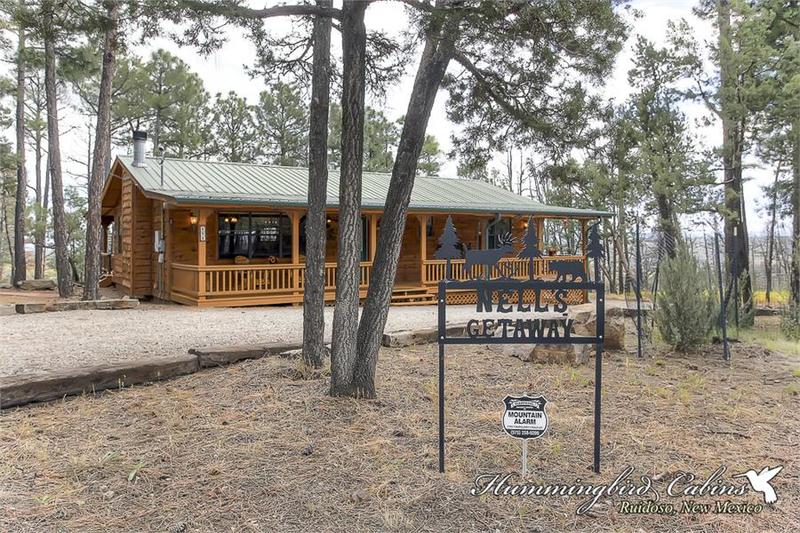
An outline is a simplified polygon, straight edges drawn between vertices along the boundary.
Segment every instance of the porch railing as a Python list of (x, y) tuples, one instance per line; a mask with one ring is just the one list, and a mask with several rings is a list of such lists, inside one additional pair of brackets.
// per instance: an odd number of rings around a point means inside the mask
[[(301, 294), (304, 287), (304, 264), (238, 265), (212, 265), (202, 266), (183, 264), (172, 264), (172, 273), (171, 288), (172, 292), (191, 299), (232, 297), (281, 296), (296, 294)], [(325, 291), (334, 291), (336, 283), (336, 263), (325, 263)], [(361, 262), (360, 267), (360, 288), (367, 288), (371, 277), (372, 262)]]
[[(506, 276), (521, 279), (529, 277), (530, 263), (529, 259), (517, 258), (503, 258), (492, 269), (490, 277)], [(585, 256), (546, 256), (534, 260), (534, 275), (538, 278), (554, 278), (556, 274), (549, 265), (554, 261), (574, 261), (585, 262)], [(466, 280), (486, 277), (486, 267), (482, 265), (476, 265), (471, 268), (471, 272), (467, 272), (464, 259), (451, 260), (451, 279), (456, 280)], [(429, 284), (435, 284), (445, 277), (446, 260), (425, 260), (424, 265), (425, 276), (424, 283)]]

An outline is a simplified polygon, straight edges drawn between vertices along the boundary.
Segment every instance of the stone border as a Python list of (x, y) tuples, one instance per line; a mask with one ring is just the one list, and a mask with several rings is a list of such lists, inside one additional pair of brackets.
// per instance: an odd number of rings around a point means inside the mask
[(17, 314), (30, 314), (48, 312), (57, 312), (79, 310), (108, 310), (131, 309), (138, 307), (139, 303), (139, 299), (124, 298), (119, 299), (93, 300), (83, 300), (67, 301), (44, 303), (22, 303), (14, 305)]
[(222, 366), (246, 359), (254, 359), (272, 355), (279, 355), (298, 349), (302, 345), (296, 343), (272, 343), (264, 345), (201, 349), (192, 349), (185, 355), (144, 359), (116, 364), (70, 368), (49, 372), (22, 374), (0, 377), (0, 409), (24, 405), (30, 403), (60, 399), (69, 396), (95, 392), (107, 389), (122, 388), (134, 385), (151, 383), (197, 372), (201, 369)]

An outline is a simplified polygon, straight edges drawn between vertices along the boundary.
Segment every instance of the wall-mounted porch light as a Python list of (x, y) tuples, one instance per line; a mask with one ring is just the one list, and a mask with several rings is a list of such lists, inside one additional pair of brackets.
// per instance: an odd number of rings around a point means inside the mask
[(195, 228), (198, 222), (198, 216), (194, 213), (192, 213), (189, 218), (191, 224), (193, 229)]

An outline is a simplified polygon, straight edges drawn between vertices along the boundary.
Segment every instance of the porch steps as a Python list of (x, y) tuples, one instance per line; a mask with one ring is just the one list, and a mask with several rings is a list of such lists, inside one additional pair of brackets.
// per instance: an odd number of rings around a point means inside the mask
[(436, 302), (435, 295), (430, 293), (427, 287), (421, 286), (401, 286), (393, 288), (391, 303), (393, 305), (409, 305), (430, 304)]

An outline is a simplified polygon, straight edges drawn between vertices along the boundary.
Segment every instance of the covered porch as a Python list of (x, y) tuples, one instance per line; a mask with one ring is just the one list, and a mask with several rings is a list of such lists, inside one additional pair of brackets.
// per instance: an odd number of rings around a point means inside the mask
[[(209, 207), (187, 208), (167, 207), (165, 219), (168, 223), (163, 264), (154, 257), (154, 273), (163, 268), (162, 276), (154, 276), (154, 295), (185, 304), (203, 306), (243, 306), (302, 303), (303, 298), (305, 258), (304, 226), (305, 209), (255, 209), (246, 211)], [(432, 259), (448, 213), (415, 213), (409, 214), (404, 233), (393, 298), (393, 304), (430, 303), (434, 298), (437, 283), (445, 276), (445, 261)], [(517, 240), (517, 251), (528, 221), (528, 215), (494, 216), (471, 214), (451, 214), (464, 250), (494, 248), (500, 235), (510, 232)], [(548, 254), (534, 262), (535, 274), (540, 277), (554, 277), (549, 265), (552, 260), (573, 260), (585, 263), (585, 238), (588, 219), (570, 219), (581, 236), (579, 253), (565, 253), (575, 250), (556, 250), (546, 242), (545, 217), (532, 218), (537, 225), (540, 248)], [(373, 262), (380, 226), (380, 212), (364, 210), (362, 221), (361, 298), (365, 297), (371, 279)], [(338, 232), (337, 211), (330, 211), (328, 215), (325, 278), (325, 298), (331, 302), (335, 297)], [(498, 269), (512, 267), (515, 277), (528, 277), (529, 259), (510, 257), (501, 260)], [(464, 258), (452, 262), (453, 279), (465, 279), (486, 274), (477, 267), (467, 273)]]

